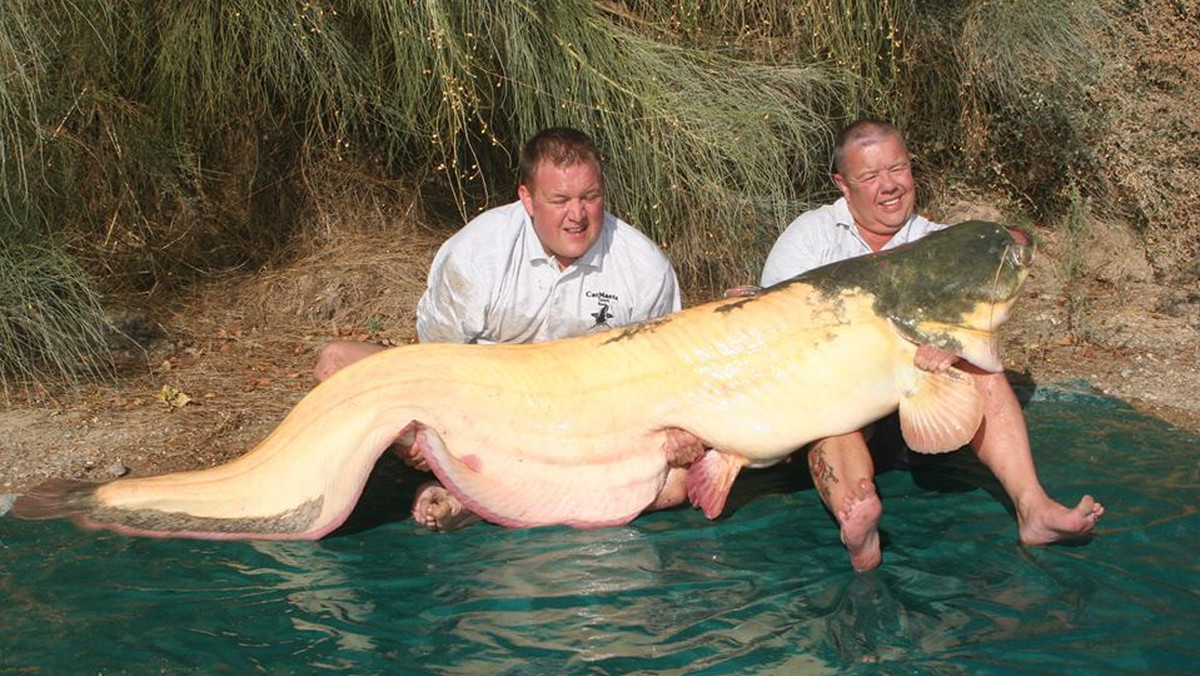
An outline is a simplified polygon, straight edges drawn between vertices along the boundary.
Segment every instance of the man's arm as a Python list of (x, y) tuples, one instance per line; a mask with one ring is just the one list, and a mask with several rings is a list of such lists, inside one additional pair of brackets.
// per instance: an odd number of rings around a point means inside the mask
[(419, 341), (423, 343), (471, 343), (478, 342), (484, 330), (487, 302), (486, 287), (456, 265), (453, 255), (439, 256), (432, 265), (426, 289), (418, 304), (417, 313), (417, 332)]
[(681, 299), (678, 282), (672, 266), (668, 263), (653, 299), (645, 316), (638, 319), (643, 320), (654, 319), (681, 310)]
[(792, 223), (777, 240), (769, 253), (762, 272), (760, 283), (763, 288), (773, 285), (820, 266), (822, 262), (820, 247), (806, 231), (803, 215)]

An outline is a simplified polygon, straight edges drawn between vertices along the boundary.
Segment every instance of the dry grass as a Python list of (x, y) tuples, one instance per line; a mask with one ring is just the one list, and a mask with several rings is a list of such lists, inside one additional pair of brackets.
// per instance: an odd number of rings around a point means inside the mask
[(122, 312), (149, 348), (127, 347), (118, 354), (119, 383), (87, 384), (51, 379), (14, 394), (19, 403), (76, 407), (82, 402), (102, 401), (102, 408), (161, 407), (158, 398), (163, 386), (173, 387), (192, 398), (186, 412), (195, 422), (182, 442), (213, 450), (233, 443), (204, 438), (203, 429), (218, 437), (247, 422), (236, 417), (251, 410), (255, 421), (277, 419), (313, 385), (311, 369), (320, 348), (331, 340), (344, 339), (403, 344), (414, 339), (415, 304), (421, 295), (431, 259), (445, 236), (444, 226), (434, 224), (418, 207), (419, 193), (406, 183), (372, 180), (330, 162), (312, 179), (321, 189), (315, 202), (324, 207), (303, 213), (299, 227), (303, 234), (269, 263), (253, 270), (241, 269), (210, 275), (175, 293), (121, 297)]
[(1200, 1), (1178, 2), (1157, 0), (1143, 3), (1130, 3), (1127, 11), (1118, 17), (1117, 38), (1126, 57), (1125, 66), (1101, 93), (1107, 104), (1116, 109), (1112, 131), (1104, 138), (1101, 153), (1107, 159), (1106, 174), (1119, 196), (1119, 202), (1138, 229), (1145, 248), (1158, 273), (1168, 280), (1182, 273), (1200, 275), (1195, 263), (1200, 255), (1200, 188), (1200, 106), (1195, 105), (1200, 71)]

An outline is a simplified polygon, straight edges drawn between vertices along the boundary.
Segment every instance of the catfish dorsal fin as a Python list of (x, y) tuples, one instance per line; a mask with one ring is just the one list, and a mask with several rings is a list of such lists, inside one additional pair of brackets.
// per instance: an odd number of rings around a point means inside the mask
[(910, 366), (905, 368), (904, 380), (909, 384), (903, 388), (899, 409), (902, 435), (909, 448), (920, 453), (942, 453), (956, 450), (972, 440), (983, 418), (983, 399), (976, 389), (972, 376), (954, 367), (941, 372), (926, 372)]
[(693, 505), (701, 508), (707, 519), (714, 519), (721, 514), (733, 483), (740, 470), (746, 463), (746, 459), (741, 457), (724, 453), (710, 449), (697, 461), (689, 467), (687, 479), (687, 490), (688, 496)]

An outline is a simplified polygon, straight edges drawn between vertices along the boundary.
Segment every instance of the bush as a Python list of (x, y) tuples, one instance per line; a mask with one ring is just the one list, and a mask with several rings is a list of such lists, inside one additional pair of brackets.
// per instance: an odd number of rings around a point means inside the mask
[(27, 227), (13, 220), (11, 210), (0, 210), (0, 382), (7, 397), (18, 384), (27, 384), (49, 376), (75, 381), (112, 374), (112, 361), (107, 342), (109, 325), (99, 299), (88, 277), (73, 259), (53, 244), (34, 243)]

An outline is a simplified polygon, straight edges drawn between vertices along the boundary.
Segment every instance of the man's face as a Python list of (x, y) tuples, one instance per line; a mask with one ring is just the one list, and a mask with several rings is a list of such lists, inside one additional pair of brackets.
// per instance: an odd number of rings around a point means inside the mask
[(834, 179), (847, 201), (850, 212), (864, 237), (873, 248), (886, 242), (907, 223), (915, 208), (915, 190), (909, 155), (901, 139), (895, 135), (886, 135), (863, 143), (855, 143), (845, 149), (843, 173), (835, 174)]
[(518, 194), (544, 250), (556, 259), (561, 269), (565, 269), (586, 252), (599, 237), (604, 219), (603, 180), (599, 167), (595, 163), (585, 161), (561, 167), (547, 161), (538, 164), (527, 184), (519, 185)]

